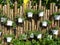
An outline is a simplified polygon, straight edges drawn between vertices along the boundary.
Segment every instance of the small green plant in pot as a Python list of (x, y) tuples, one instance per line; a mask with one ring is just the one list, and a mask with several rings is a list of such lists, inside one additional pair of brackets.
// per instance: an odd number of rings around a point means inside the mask
[(46, 27), (51, 24), (51, 21), (47, 20), (43, 20), (45, 21), (42, 21), (42, 27)]
[(14, 35), (12, 34), (5, 34), (4, 37), (7, 41), (7, 42), (11, 42), (14, 37)]
[(2, 30), (0, 30), (0, 37), (2, 34)]
[(51, 29), (53, 34), (56, 35), (58, 35), (59, 27), (56, 26)]
[(38, 38), (36, 39), (41, 39), (42, 37), (42, 33), (39, 31), (35, 31), (34, 35)]
[(38, 15), (39, 17), (43, 17), (44, 15), (44, 11), (42, 10), (37, 10)]
[(5, 24), (6, 23), (8, 18), (4, 15), (1, 14), (0, 17), (1, 22), (0, 20), (0, 22), (3, 24)]
[(29, 38), (34, 38), (34, 31), (29, 31), (31, 30), (27, 31), (28, 37)]
[(7, 26), (11, 27), (13, 25), (13, 21), (9, 19), (8, 19), (6, 23)]
[(15, 17), (17, 22), (19, 23), (23, 23), (24, 22), (24, 18), (19, 16), (17, 16)]
[(53, 16), (55, 20), (60, 20), (60, 12), (56, 12), (52, 14), (54, 15)]
[(28, 9), (26, 10), (25, 10), (28, 18), (32, 18), (33, 16), (34, 10), (32, 9)]

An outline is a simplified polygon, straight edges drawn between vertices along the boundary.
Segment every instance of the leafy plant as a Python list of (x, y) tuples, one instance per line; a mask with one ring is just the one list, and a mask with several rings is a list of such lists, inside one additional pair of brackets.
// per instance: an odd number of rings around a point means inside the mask
[(32, 6), (37, 5), (35, 4), (39, 4), (39, 1), (35, 0), (32, 1)]
[(20, 34), (19, 39), (20, 40), (26, 40), (27, 38), (27, 34), (23, 33), (25, 34)]
[(12, 42), (13, 45), (20, 45), (20, 41), (17, 39), (13, 39)]
[(17, 26), (15, 22), (13, 22), (12, 27), (15, 28), (17, 27), (15, 26)]
[(52, 30), (59, 30), (59, 27), (57, 26), (53, 27), (52, 26)]
[(50, 20), (45, 20), (41, 22), (43, 23), (45, 21), (49, 24), (48, 25), (52, 23)]
[(19, 9), (21, 5), (22, 7), (23, 1), (24, 0), (18, 0), (18, 5), (17, 5)]
[(4, 38), (10, 37), (14, 38), (14, 35), (12, 34), (4, 34), (4, 36), (3, 34)]
[(34, 10), (32, 9), (26, 9), (25, 11), (26, 13), (30, 12), (34, 13)]
[(27, 40), (25, 43), (25, 45), (32, 45), (31, 41)]
[(54, 16), (59, 15), (60, 15), (60, 12), (54, 12), (52, 15)]

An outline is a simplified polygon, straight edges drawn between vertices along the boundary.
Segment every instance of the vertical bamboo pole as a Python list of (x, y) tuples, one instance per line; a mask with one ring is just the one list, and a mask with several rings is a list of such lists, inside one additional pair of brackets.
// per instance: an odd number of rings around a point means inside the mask
[[(53, 5), (54, 4), (50, 3), (50, 15), (54, 14), (53, 13)], [(54, 23), (54, 19), (52, 19), (52, 26)]]
[[(15, 1), (14, 6), (14, 17), (16, 17), (17, 13), (17, 1)], [(16, 34), (16, 39), (17, 37), (17, 33)], [(15, 31), (17, 32), (18, 29)], [(16, 27), (18, 28), (18, 26)]]
[(41, 1), (42, 0), (39, 0), (39, 9), (41, 9), (41, 3), (42, 5)]
[[(55, 6), (55, 12), (58, 12), (58, 8), (59, 7)], [(58, 21), (55, 21), (55, 23), (58, 27)]]

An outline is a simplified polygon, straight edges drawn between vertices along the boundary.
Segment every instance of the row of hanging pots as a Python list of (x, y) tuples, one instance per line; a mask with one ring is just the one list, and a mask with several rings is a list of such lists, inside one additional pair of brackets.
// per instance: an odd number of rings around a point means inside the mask
[[(27, 32), (19, 35), (19, 39), (21, 40), (25, 40), (29, 38), (34, 39), (36, 36), (36, 39), (40, 39), (43, 38), (43, 34), (39, 31), (27, 31)], [(59, 28), (58, 27), (55, 27), (51, 28), (51, 30), (53, 32), (50, 32), (54, 34), (52, 35), (53, 34), (49, 34), (48, 36), (51, 40), (53, 36), (54, 35), (58, 35)], [(11, 42), (13, 40), (14, 36), (13, 34), (4, 34), (4, 36), (3, 34), (4, 38), (7, 42)], [(0, 32), (0, 37), (2, 34), (2, 29)]]

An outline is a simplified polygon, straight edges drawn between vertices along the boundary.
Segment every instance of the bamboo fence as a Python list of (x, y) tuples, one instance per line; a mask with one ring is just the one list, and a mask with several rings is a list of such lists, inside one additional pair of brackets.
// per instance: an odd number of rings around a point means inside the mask
[[(38, 6), (37, 4), (34, 6), (31, 5), (31, 0), (28, 5), (27, 3), (27, 8), (33, 8), (34, 10), (37, 9), (35, 10), (40, 9), (44, 10), (44, 16), (40, 18), (38, 18), (40, 19), (35, 21), (34, 19), (30, 20), (25, 20), (23, 24), (17, 26), (16, 29), (16, 37), (15, 35), (16, 39), (19, 35), (20, 34), (21, 34), (28, 30), (39, 30), (43, 32), (43, 33), (47, 32), (45, 31), (50, 29), (49, 28), (53, 25), (48, 26), (50, 27), (44, 28), (42, 29), (39, 25), (41, 24), (39, 23), (43, 20), (47, 20), (45, 19), (49, 20), (50, 16), (51, 15), (55, 12), (60, 12), (60, 8), (59, 10), (58, 7), (54, 4), (56, 3), (51, 3), (50, 5), (50, 9), (46, 9), (46, 7), (44, 6), (42, 6), (41, 1), (41, 0), (40, 1)], [(23, 5), (19, 7), (21, 8), (17, 8), (17, 2), (15, 2), (14, 5), (14, 9), (12, 9), (10, 8), (10, 4), (4, 5), (3, 7), (0, 3), (0, 9), (3, 9), (3, 14), (7, 15), (7, 17), (9, 17), (12, 21), (13, 19), (18, 13), (20, 16), (24, 16), (25, 14), (24, 10), (24, 6)], [(7, 34), (14, 34), (14, 30), (12, 28), (8, 29), (6, 27), (2, 26), (1, 25), (0, 23), (0, 28), (3, 32), (2, 35)], [(59, 25), (60, 21), (55, 21), (53, 18), (52, 20), (52, 24), (55, 24), (60, 27), (60, 23)], [(2, 40), (2, 44), (0, 45), (7, 45), (6, 41), (5, 43), (4, 41), (4, 37), (2, 37), (4, 36), (0, 37), (0, 40)], [(10, 45), (12, 45), (11, 43)]]

